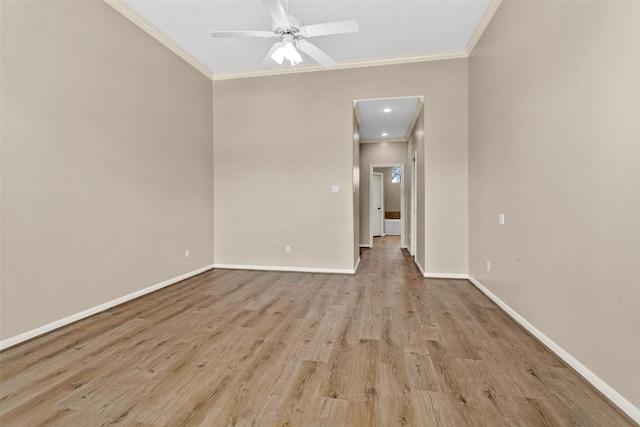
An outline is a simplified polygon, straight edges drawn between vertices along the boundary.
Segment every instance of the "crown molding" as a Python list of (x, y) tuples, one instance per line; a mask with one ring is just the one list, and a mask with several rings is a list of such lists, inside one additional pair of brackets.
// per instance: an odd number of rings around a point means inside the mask
[(377, 138), (375, 139), (361, 139), (360, 141), (361, 145), (363, 143), (381, 143), (386, 142), (390, 143), (403, 142), (407, 142), (407, 138)]
[(122, 0), (104, 0), (104, 2), (113, 8), (150, 35), (207, 77), (213, 80), (213, 74), (210, 70), (194, 57), (175, 43), (165, 34), (140, 15)]
[(474, 32), (470, 38), (465, 48), (468, 57), (475, 47), (498, 8), (502, 2), (502, 0), (491, 0), (484, 13)]
[(453, 51), (413, 55), (406, 55), (390, 57), (357, 60), (341, 62), (330, 70), (325, 69), (323, 66), (316, 64), (291, 67), (279, 67), (271, 70), (247, 71), (223, 73), (217, 73), (213, 75), (213, 81), (222, 80), (281, 75), (299, 73), (325, 71), (391, 65), (451, 59), (456, 59), (468, 57), (466, 50)]

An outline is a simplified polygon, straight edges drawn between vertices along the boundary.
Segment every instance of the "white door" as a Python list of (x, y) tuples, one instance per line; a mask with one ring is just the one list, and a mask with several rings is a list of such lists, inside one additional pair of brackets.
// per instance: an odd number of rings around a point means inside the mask
[(374, 172), (372, 175), (371, 186), (371, 209), (370, 220), (371, 236), (381, 236), (383, 232), (383, 213), (383, 174)]

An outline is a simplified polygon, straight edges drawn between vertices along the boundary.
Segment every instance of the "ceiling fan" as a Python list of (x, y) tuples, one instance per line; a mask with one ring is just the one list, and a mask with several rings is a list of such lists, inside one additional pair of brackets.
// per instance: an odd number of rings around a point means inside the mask
[(281, 39), (274, 44), (260, 65), (259, 69), (268, 69), (278, 64), (282, 64), (286, 58), (293, 67), (303, 60), (296, 48), (303, 52), (326, 68), (331, 68), (338, 63), (323, 51), (310, 42), (306, 38), (354, 32), (359, 32), (359, 27), (357, 21), (353, 20), (332, 22), (312, 25), (303, 25), (298, 18), (288, 15), (279, 1), (275, 0), (262, 0), (273, 21), (271, 31), (214, 31), (210, 34), (215, 38), (232, 37), (270, 37)]

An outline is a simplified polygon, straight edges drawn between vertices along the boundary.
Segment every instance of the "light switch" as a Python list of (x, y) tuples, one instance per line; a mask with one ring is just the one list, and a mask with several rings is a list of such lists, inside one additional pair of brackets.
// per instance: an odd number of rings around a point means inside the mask
[(499, 213), (498, 217), (499, 223), (499, 225), (503, 225), (505, 224), (505, 220), (504, 213)]
[(331, 188), (331, 192), (334, 193), (338, 193), (339, 191), (339, 185), (332, 185)]

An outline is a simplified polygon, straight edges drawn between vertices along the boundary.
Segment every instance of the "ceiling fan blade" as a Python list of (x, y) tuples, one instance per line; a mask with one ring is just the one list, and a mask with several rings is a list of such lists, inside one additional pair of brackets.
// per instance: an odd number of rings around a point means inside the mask
[(238, 37), (279, 37), (272, 31), (212, 31), (211, 36), (215, 38)]
[(280, 42), (276, 42), (272, 47), (263, 60), (259, 67), (260, 70), (268, 69), (272, 68), (274, 66), (275, 62), (271, 57), (275, 51), (281, 47), (282, 47), (282, 43)]
[(334, 59), (329, 56), (313, 44), (305, 40), (298, 40), (295, 45), (302, 51), (310, 57), (322, 65), (326, 68), (330, 68), (334, 67), (337, 63)]
[(358, 32), (360, 28), (356, 20), (349, 20), (347, 21), (341, 21), (318, 24), (304, 26), (300, 28), (301, 35), (305, 37), (314, 37), (321, 36), (354, 32)]
[(275, 23), (279, 26), (289, 26), (290, 22), (286, 13), (280, 2), (276, 0), (262, 0), (263, 5), (265, 6), (272, 18)]

